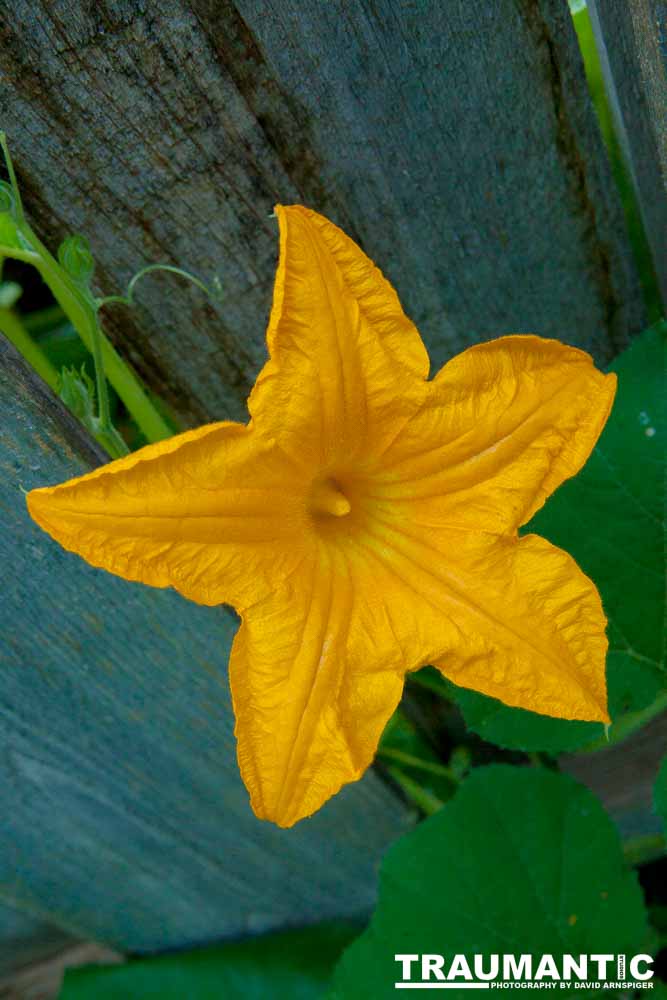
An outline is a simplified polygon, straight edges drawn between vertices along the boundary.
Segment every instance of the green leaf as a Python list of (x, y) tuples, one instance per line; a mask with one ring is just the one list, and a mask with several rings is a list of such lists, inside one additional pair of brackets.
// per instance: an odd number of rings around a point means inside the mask
[(60, 377), (59, 396), (68, 408), (84, 425), (92, 434), (94, 430), (95, 410), (95, 387), (83, 364), (80, 370), (64, 368), (61, 372)]
[(315, 927), (254, 938), (243, 942), (154, 958), (133, 960), (125, 964), (109, 966), (92, 966), (67, 970), (59, 1000), (150, 1000), (267, 1000), (310, 1000), (324, 996), (334, 963), (343, 949), (358, 932), (359, 928), (340, 923), (328, 923)]
[[(340, 1000), (395, 998), (394, 983), (401, 979), (401, 967), (394, 954), (443, 954), (448, 962), (458, 952), (472, 963), (474, 954), (547, 954), (636, 953), (646, 950), (652, 939), (636, 874), (625, 869), (619, 838), (611, 820), (590, 792), (565, 775), (543, 769), (494, 765), (475, 770), (447, 805), (400, 840), (390, 850), (382, 866), (378, 906), (369, 927), (345, 954), (336, 972), (331, 997)], [(451, 989), (448, 998), (469, 997), (469, 991)], [(571, 995), (568, 989), (559, 990), (559, 997)]]
[(58, 259), (62, 267), (76, 283), (87, 287), (93, 276), (95, 265), (89, 243), (85, 236), (74, 234), (63, 240), (58, 249)]
[[(664, 402), (664, 351), (667, 324), (664, 320), (645, 332), (609, 367), (619, 378), (616, 402), (596, 449), (580, 474), (563, 485), (524, 530), (539, 534), (570, 553), (599, 588), (609, 623), (610, 650), (607, 662), (610, 713), (614, 721), (609, 732), (610, 740), (627, 732), (627, 713), (638, 713), (663, 697), (667, 683), (664, 665), (664, 488), (663, 471), (666, 424)], [(489, 741), (507, 748), (556, 752), (584, 747), (605, 736), (601, 724), (564, 721), (505, 706), (497, 700), (452, 685), (453, 694), (470, 728)]]

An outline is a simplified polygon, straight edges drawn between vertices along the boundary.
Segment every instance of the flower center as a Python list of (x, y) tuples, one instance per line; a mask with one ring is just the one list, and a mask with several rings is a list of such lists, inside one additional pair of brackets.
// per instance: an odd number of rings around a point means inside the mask
[(311, 512), (316, 515), (323, 516), (343, 517), (351, 512), (351, 504), (336, 482), (332, 479), (324, 479), (313, 484), (310, 503)]

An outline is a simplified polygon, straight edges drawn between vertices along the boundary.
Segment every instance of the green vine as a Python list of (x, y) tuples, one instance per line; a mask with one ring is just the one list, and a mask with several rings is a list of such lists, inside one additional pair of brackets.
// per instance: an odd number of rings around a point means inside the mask
[[(44, 246), (31, 228), (26, 219), (13, 164), (4, 132), (0, 132), (0, 143), (9, 181), (0, 181), (0, 258), (9, 258), (32, 265), (37, 269), (94, 360), (97, 396), (97, 412), (92, 418), (90, 430), (113, 458), (128, 453), (127, 445), (111, 421), (107, 383), (107, 378), (146, 438), (151, 442), (170, 437), (174, 431), (149, 398), (136, 375), (116, 352), (101, 330), (99, 311), (109, 301), (132, 302), (131, 292), (137, 279), (149, 269), (145, 269), (131, 281), (127, 297), (96, 298), (91, 290), (94, 262), (86, 238), (77, 235), (69, 237), (60, 247), (57, 260)], [(3, 330), (23, 353), (35, 353), (27, 343), (25, 330), (17, 343), (16, 338), (21, 332), (11, 317), (4, 315), (0, 319)], [(168, 265), (151, 265), (150, 270), (171, 269)]]

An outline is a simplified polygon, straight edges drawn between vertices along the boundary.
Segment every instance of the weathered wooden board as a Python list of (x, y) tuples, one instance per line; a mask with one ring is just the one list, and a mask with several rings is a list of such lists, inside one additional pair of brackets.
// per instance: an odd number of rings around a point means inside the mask
[(4, 999), (2, 988), (2, 977), (24, 966), (46, 960), (58, 952), (72, 946), (75, 942), (71, 936), (34, 915), (5, 906), (0, 901), (0, 998)]
[(50, 541), (28, 518), (21, 488), (60, 481), (97, 464), (100, 456), (79, 427), (40, 381), (27, 370), (12, 347), (0, 345), (0, 563), (2, 574), (0, 669), (0, 900), (38, 914), (76, 936), (134, 951), (161, 949), (368, 910), (374, 899), (376, 865), (387, 843), (406, 827), (409, 815), (390, 790), (372, 773), (331, 801), (318, 815), (288, 832), (254, 819), (237, 770), (226, 665), (236, 621), (225, 607), (209, 609), (186, 602), (175, 593), (132, 585), (91, 568)]
[(13, 970), (5, 975), (0, 970), (0, 1000), (55, 1000), (60, 994), (65, 969), (80, 965), (101, 964), (110, 964), (122, 961), (122, 957), (110, 950), (93, 943), (80, 943), (67, 946)]
[(645, 227), (651, 247), (663, 301), (667, 304), (667, 3), (663, 0), (625, 0), (619, 3), (608, 0), (589, 0), (588, 4), (618, 133), (626, 158), (632, 172)]
[(145, 261), (170, 261), (221, 279), (227, 298), (218, 316), (198, 292), (164, 276), (147, 280), (140, 295), (146, 307), (130, 317), (117, 308), (108, 321), (112, 338), (153, 388), (169, 399), (186, 423), (241, 414), (246, 393), (264, 357), (264, 332), (277, 247), (276, 223), (268, 217), (275, 201), (302, 201), (328, 214), (361, 242), (392, 279), (427, 340), (435, 366), (464, 345), (507, 332), (535, 331), (588, 347), (601, 362), (610, 359), (645, 322), (620, 210), (589, 99), (567, 0), (460, 0), (407, 3), (397, 0), (162, 0), (108, 0), (85, 4), (78, 0), (5, 0), (0, 25), (0, 104), (31, 218), (50, 245), (74, 228), (90, 236), (99, 265), (99, 289), (118, 291)]

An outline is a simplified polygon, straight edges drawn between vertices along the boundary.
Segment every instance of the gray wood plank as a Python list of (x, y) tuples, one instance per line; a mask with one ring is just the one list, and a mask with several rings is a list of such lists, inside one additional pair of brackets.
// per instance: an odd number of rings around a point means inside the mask
[(60, 481), (98, 464), (100, 455), (81, 429), (5, 341), (0, 347), (0, 565), (2, 569), (0, 624), (0, 793), (4, 805), (0, 836), (0, 899), (46, 918), (71, 934), (134, 952), (161, 949), (367, 911), (374, 901), (376, 864), (385, 847), (408, 823), (408, 812), (374, 773), (346, 789), (318, 814), (289, 832), (254, 819), (237, 770), (226, 666), (236, 620), (225, 607), (209, 609), (187, 602), (174, 593), (132, 585), (92, 568), (50, 541), (29, 519), (20, 488)]
[(113, 339), (150, 385), (168, 398), (186, 423), (242, 414), (245, 395), (264, 358), (264, 332), (277, 249), (276, 223), (268, 217), (274, 202), (304, 201), (344, 226), (385, 269), (424, 335), (436, 365), (468, 343), (508, 332), (535, 331), (587, 347), (601, 363), (613, 355), (645, 324), (638, 285), (631, 263), (621, 211), (588, 97), (581, 60), (566, 0), (418, 0), (360, 0), (352, 5), (342, 0), (165, 0), (158, 4), (121, 0), (84, 4), (78, 0), (15, 0), (4, 22), (0, 55), (0, 105), (31, 215), (49, 244), (74, 229), (89, 235), (96, 253), (100, 291), (116, 292), (145, 261), (168, 260), (221, 279), (227, 298), (218, 316), (196, 291), (165, 277), (148, 279), (139, 296), (145, 307), (132, 316), (115, 309), (108, 322)]
[(50, 955), (33, 961), (5, 975), (0, 971), (0, 1000), (55, 1000), (60, 996), (64, 970), (77, 966), (95, 964), (117, 964), (123, 960), (121, 956), (109, 949), (92, 943), (76, 943), (65, 947)]
[(588, 0), (592, 24), (601, 57), (601, 61), (618, 135), (631, 171), (664, 303), (667, 303), (667, 3), (663, 0), (625, 0), (621, 3), (610, 0)]
[(40, 962), (75, 944), (74, 939), (58, 928), (34, 915), (3, 905), (0, 901), (0, 997), (3, 997), (2, 988), (2, 979), (10, 973), (32, 963)]

